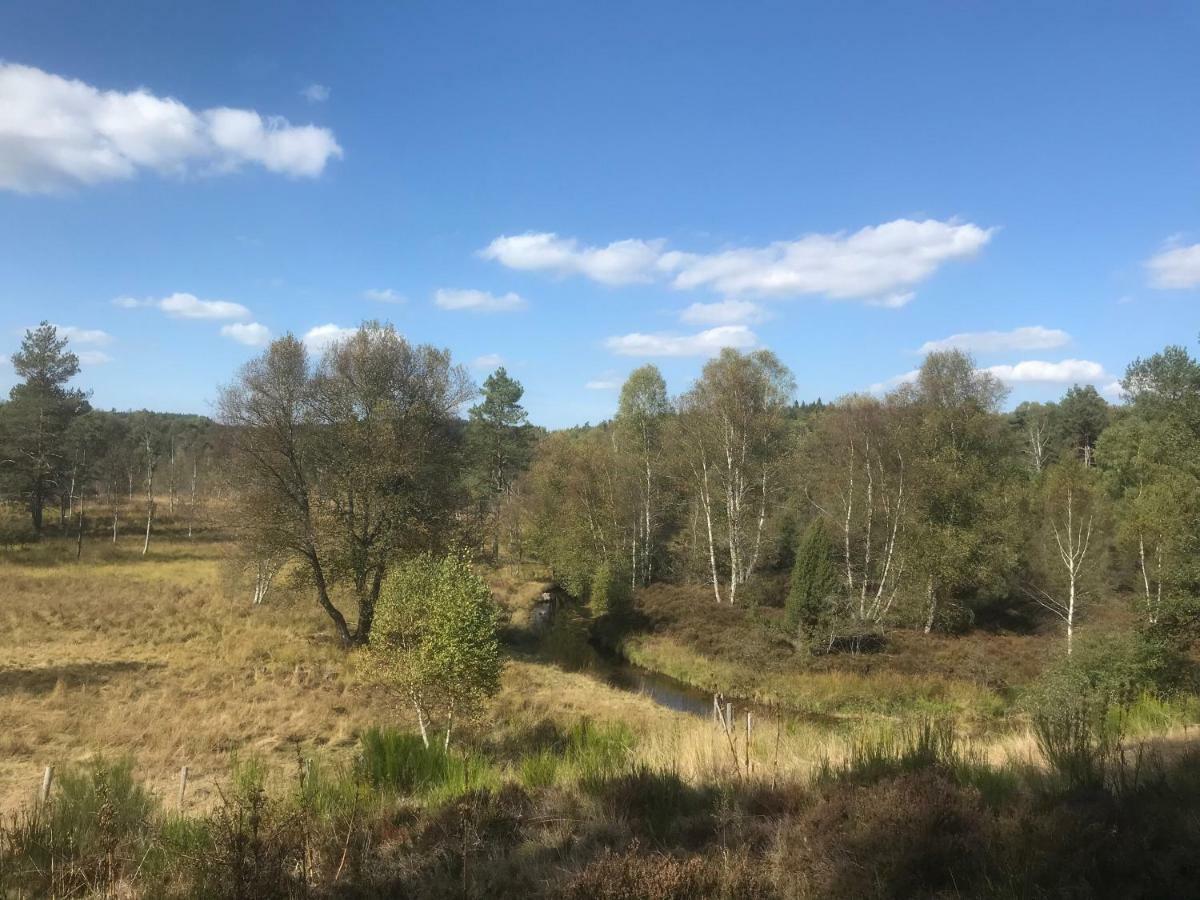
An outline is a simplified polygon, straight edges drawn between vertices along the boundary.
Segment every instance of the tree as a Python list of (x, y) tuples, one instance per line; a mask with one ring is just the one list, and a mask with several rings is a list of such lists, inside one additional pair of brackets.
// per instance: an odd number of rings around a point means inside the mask
[[(230, 472), (237, 504), (233, 523), (256, 546), (276, 557), (300, 562), (320, 604), (332, 621), (344, 646), (368, 642), (376, 603), (388, 567), (400, 558), (446, 547), (458, 528), (456, 514), (462, 507), (459, 443), (455, 412), (474, 392), (464, 370), (452, 363), (448, 351), (410, 344), (390, 326), (371, 322), (328, 349), (314, 368), (302, 343), (290, 334), (273, 342), (261, 356), (247, 364), (220, 397), (221, 420), (230, 428), (231, 451)], [(334, 600), (334, 589), (344, 585), (355, 601), (358, 618), (353, 629)]]
[(504, 367), (500, 367), (484, 381), (482, 401), (469, 410), (468, 441), (478, 481), (481, 485), (492, 524), (492, 559), (498, 559), (501, 527), (500, 504), (511, 491), (514, 477), (528, 465), (530, 434), (526, 412), (520, 404), (524, 389), (519, 382), (509, 377)]
[(914, 382), (897, 390), (892, 397), (906, 419), (902, 426), (912, 443), (909, 485), (911, 500), (907, 505), (911, 534), (911, 573), (923, 582), (925, 632), (931, 632), (941, 614), (955, 604), (1001, 582), (1014, 563), (1008, 526), (1015, 512), (1014, 495), (1006, 489), (1011, 480), (1011, 448), (997, 412), (1006, 390), (993, 375), (977, 370), (969, 355), (956, 350), (932, 353), (924, 361)]
[(855, 614), (861, 626), (883, 624), (894, 604), (905, 570), (906, 514), (907, 510), (905, 453), (902, 412), (890, 398), (885, 404), (872, 397), (850, 395), (825, 412), (802, 443), (802, 489), (805, 499), (825, 517), (829, 531), (837, 531), (841, 557), (839, 569), (844, 597), (855, 599)]
[(823, 625), (828, 624), (833, 610), (833, 604), (842, 589), (843, 582), (835, 561), (836, 551), (824, 519), (818, 515), (807, 527), (797, 549), (785, 609), (785, 619), (789, 633), (799, 633), (811, 639)]
[(79, 358), (68, 349), (68, 338), (59, 336), (55, 327), (44, 320), (37, 328), (26, 331), (20, 349), (10, 357), (14, 370), (21, 381), (10, 390), (10, 400), (3, 408), (2, 426), (3, 446), (0, 456), (0, 469), (13, 488), (27, 503), (34, 529), (40, 534), (44, 524), (44, 507), (56, 488), (61, 491), (65, 480), (63, 439), (72, 421), (90, 409), (86, 395), (83, 391), (66, 387), (67, 382), (79, 373)]
[[(728, 576), (727, 598), (730, 604), (736, 603), (737, 588), (748, 581), (756, 569), (771, 498), (778, 488), (778, 471), (786, 428), (786, 415), (795, 385), (789, 370), (768, 350), (746, 354), (727, 348), (705, 365), (700, 379), (680, 401), (681, 425), (684, 431), (693, 480), (705, 522), (712, 582), (717, 602), (722, 602), (720, 585), (722, 569)], [(720, 565), (718, 561), (718, 541), (722, 545)]]
[(1052, 438), (1057, 421), (1057, 406), (1052, 403), (1023, 402), (1017, 406), (1010, 417), (1010, 422), (1018, 435), (1022, 453), (1026, 458), (1030, 469), (1035, 475), (1040, 474), (1047, 465), (1054, 460), (1055, 455)]
[(653, 578), (658, 513), (656, 506), (656, 462), (661, 450), (663, 427), (671, 412), (664, 379), (656, 366), (647, 365), (634, 370), (627, 379), (621, 391), (616, 422), (619, 430), (637, 458), (641, 476), (638, 480), (641, 510), (636, 523), (632, 554), (631, 578), (648, 585)]
[(499, 690), (502, 661), (497, 633), (497, 610), (485, 582), (473, 572), (468, 558), (454, 552), (441, 558), (425, 554), (404, 562), (389, 575), (380, 595), (369, 658), (376, 677), (401, 693), (414, 708), (423, 742), (429, 747), (429, 732), (436, 722), (444, 722), (444, 746), (448, 746), (455, 723), (472, 719)]
[(1062, 446), (1082, 460), (1085, 466), (1093, 465), (1095, 444), (1110, 418), (1109, 405), (1092, 385), (1080, 386), (1075, 384), (1066, 393), (1058, 405), (1056, 417)]
[(1130, 412), (1106, 430), (1099, 441), (1097, 455), (1120, 514), (1119, 532), (1124, 546), (1136, 559), (1147, 623), (1158, 627), (1169, 607), (1180, 613), (1195, 604), (1200, 592), (1200, 454), (1200, 365), (1181, 347), (1167, 347), (1163, 352), (1130, 364), (1122, 385), (1130, 400)]
[(1100, 500), (1096, 475), (1087, 464), (1072, 459), (1058, 463), (1046, 472), (1041, 488), (1041, 503), (1044, 526), (1041, 536), (1040, 584), (1029, 590), (1030, 597), (1064, 621), (1066, 633), (1066, 653), (1071, 654), (1074, 627), (1077, 620), (1084, 579), (1097, 556), (1094, 543)]

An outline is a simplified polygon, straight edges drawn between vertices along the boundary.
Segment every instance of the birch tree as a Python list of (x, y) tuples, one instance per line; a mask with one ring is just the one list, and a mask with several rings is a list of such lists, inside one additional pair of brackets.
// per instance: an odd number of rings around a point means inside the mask
[(1095, 476), (1088, 464), (1072, 459), (1055, 465), (1045, 475), (1041, 492), (1044, 521), (1042, 536), (1041, 582), (1027, 591), (1035, 601), (1061, 619), (1065, 626), (1066, 654), (1071, 654), (1074, 630), (1083, 598), (1084, 579), (1097, 567), (1096, 537), (1100, 497)]
[[(297, 560), (344, 646), (368, 642), (377, 598), (390, 564), (409, 555), (446, 546), (458, 529), (456, 514), (463, 506), (461, 447), (455, 416), (474, 391), (465, 371), (452, 363), (448, 351), (410, 344), (389, 325), (366, 323), (349, 337), (328, 348), (314, 367), (303, 344), (290, 334), (273, 342), (263, 355), (247, 364), (220, 397), (221, 420), (230, 428), (232, 488), (237, 505), (233, 524), (257, 545), (286, 560)], [(342, 590), (352, 598), (357, 614), (353, 628), (336, 600)]]
[(1010, 442), (997, 413), (1006, 390), (994, 376), (976, 369), (969, 355), (956, 350), (931, 353), (923, 363), (914, 382), (897, 389), (890, 398), (905, 419), (902, 427), (911, 448), (905, 456), (910, 462), (906, 479), (911, 541), (907, 564), (923, 606), (922, 625), (926, 633), (932, 631), (940, 617), (967, 613), (965, 601), (990, 590), (1005, 590), (1005, 576), (1016, 564), (1016, 545), (1012, 533), (1017, 497), (1012, 480)]
[(698, 382), (680, 399), (680, 415), (696, 494), (705, 524), (715, 600), (723, 603), (720, 581), (722, 572), (728, 579), (724, 602), (735, 604), (738, 588), (752, 578), (761, 554), (765, 522), (779, 485), (785, 434), (786, 412), (795, 384), (787, 368), (769, 350), (745, 354), (727, 348), (705, 366)]
[(882, 626), (895, 604), (905, 571), (906, 511), (906, 449), (902, 440), (900, 415), (893, 405), (864, 395), (844, 398), (822, 415), (804, 443), (800, 467), (801, 490), (806, 501), (823, 516), (830, 531), (838, 536), (842, 592), (861, 628)]
[(646, 365), (633, 371), (622, 386), (616, 422), (625, 443), (636, 458), (639, 471), (638, 486), (640, 501), (632, 545), (630, 573), (634, 583), (649, 584), (654, 574), (660, 512), (657, 507), (659, 474), (657, 470), (661, 452), (664, 426), (671, 412), (665, 381), (656, 366)]
[(442, 727), (442, 746), (448, 748), (455, 726), (474, 718), (499, 690), (503, 663), (497, 632), (498, 611), (485, 582), (474, 573), (468, 559), (452, 553), (439, 559), (425, 554), (405, 562), (389, 575), (380, 597), (375, 636), (371, 643), (369, 657), (376, 678), (400, 693), (413, 710), (423, 742), (428, 748), (433, 727)]

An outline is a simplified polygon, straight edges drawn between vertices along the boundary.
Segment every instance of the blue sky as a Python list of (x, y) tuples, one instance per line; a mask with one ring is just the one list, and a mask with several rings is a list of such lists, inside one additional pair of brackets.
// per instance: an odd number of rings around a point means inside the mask
[(1189, 3), (634, 3), (72, 4), (44, 1), (0, 6), (0, 352), (15, 350), (23, 329), (44, 318), (71, 328), (96, 405), (208, 412), (216, 391), (268, 336), (387, 318), (412, 340), (446, 346), (481, 379), (498, 359), (525, 384), (531, 418), (550, 427), (602, 419), (614, 411), (619, 382), (636, 365), (655, 361), (678, 393), (720, 345), (770, 347), (794, 370), (801, 400), (887, 385), (915, 367), (925, 346), (963, 345), (1013, 385), (1012, 400), (1056, 397), (1076, 379), (1109, 388), (1129, 360), (1175, 342), (1194, 346), (1200, 319), (1200, 7)]

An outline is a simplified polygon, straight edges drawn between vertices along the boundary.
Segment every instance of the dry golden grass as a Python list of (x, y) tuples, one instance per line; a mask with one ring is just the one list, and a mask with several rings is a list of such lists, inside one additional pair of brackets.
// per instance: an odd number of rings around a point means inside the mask
[[(227, 563), (235, 548), (224, 542), (161, 534), (143, 559), (139, 537), (129, 532), (116, 546), (98, 539), (86, 544), (81, 562), (74, 561), (74, 544), (52, 539), (30, 548), (0, 552), (0, 811), (31, 799), (44, 767), (78, 761), (96, 754), (133, 757), (139, 777), (170, 800), (182, 765), (191, 767), (190, 806), (207, 807), (228, 777), (233, 755), (259, 757), (280, 777), (292, 777), (299, 755), (319, 754), (334, 764), (352, 759), (362, 730), (375, 725), (410, 725), (407, 707), (360, 677), (353, 657), (340, 649), (326, 619), (309, 594), (280, 586), (265, 605), (251, 606), (249, 588)], [(566, 729), (583, 717), (605, 724), (624, 723), (635, 738), (635, 760), (698, 781), (732, 777), (745, 760), (743, 711), (738, 709), (735, 745), (713, 722), (665, 709), (646, 697), (613, 688), (588, 673), (568, 671), (525, 654), (508, 662), (501, 692), (477, 733), (480, 742), (519, 747), (532, 729), (547, 722)], [(754, 722), (750, 753), (753, 776), (773, 780), (805, 779), (823, 761), (838, 762), (862, 732), (888, 726), (878, 713), (827, 721), (762, 717)], [(502, 571), (489, 574), (495, 595), (519, 627), (545, 584), (528, 566), (520, 575)], [(1020, 732), (992, 735), (980, 751), (991, 761), (1030, 760), (1036, 753), (1029, 737)], [(811, 700), (825, 682), (809, 677), (807, 684), (770, 685), (781, 690), (803, 689)], [(865, 692), (889, 690), (863, 674), (854, 683)]]
[[(235, 548), (223, 542), (162, 535), (143, 559), (139, 537), (127, 531), (116, 546), (96, 538), (85, 544), (82, 560), (74, 561), (74, 544), (52, 539), (30, 548), (0, 551), (0, 577), (4, 600), (0, 607), (0, 810), (29, 800), (39, 783), (43, 766), (80, 760), (96, 754), (133, 756), (140, 776), (166, 797), (173, 796), (180, 766), (190, 766), (192, 802), (204, 806), (227, 776), (232, 755), (257, 756), (278, 772), (294, 772), (298, 754), (322, 753), (336, 761), (352, 758), (360, 731), (376, 724), (408, 724), (408, 710), (358, 676), (353, 658), (339, 648), (323, 614), (307, 593), (279, 587), (265, 605), (251, 606), (249, 588), (226, 565)], [(492, 720), (479, 730), (517, 732), (530, 723), (548, 719), (566, 725), (584, 714), (601, 721), (625, 721), (653, 727), (682, 716), (663, 710), (644, 698), (609, 688), (587, 677), (531, 662), (514, 661), (507, 669)], [(500, 600), (512, 610), (526, 609), (540, 594), (542, 582), (501, 577), (495, 586)]]

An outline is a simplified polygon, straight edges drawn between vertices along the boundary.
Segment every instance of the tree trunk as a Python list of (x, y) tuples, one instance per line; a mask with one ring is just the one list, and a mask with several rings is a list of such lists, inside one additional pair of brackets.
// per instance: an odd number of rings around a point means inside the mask
[(931, 633), (935, 619), (937, 604), (932, 578), (930, 578), (927, 586), (928, 608), (928, 612), (925, 624), (923, 629), (925, 634)]
[(84, 496), (81, 494), (79, 499), (77, 536), (76, 557), (77, 561), (81, 557), (84, 528)]
[(344, 616), (332, 603), (328, 595), (328, 587), (321, 564), (315, 556), (315, 551), (311, 551), (307, 556), (313, 575), (319, 605), (323, 608), (333, 621), (339, 637), (344, 647), (349, 648), (353, 646), (355, 642), (354, 637), (350, 631)]

